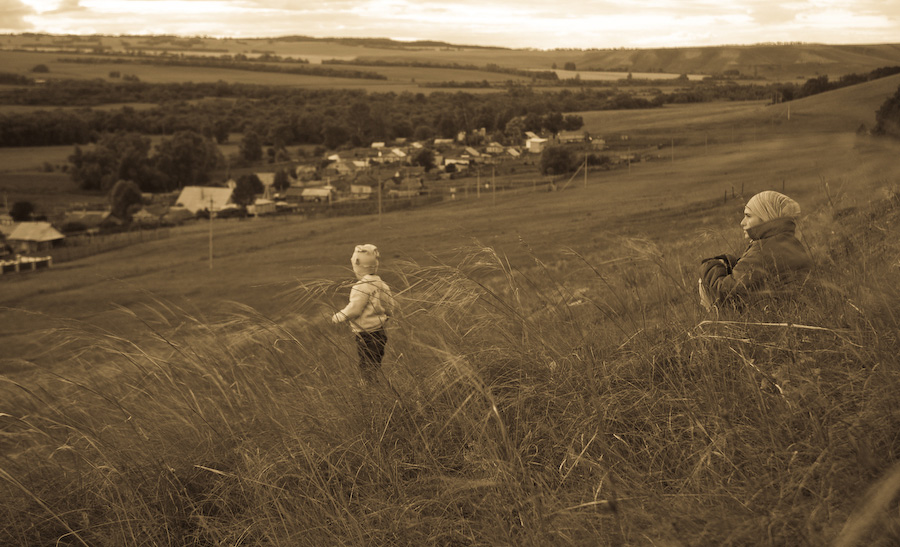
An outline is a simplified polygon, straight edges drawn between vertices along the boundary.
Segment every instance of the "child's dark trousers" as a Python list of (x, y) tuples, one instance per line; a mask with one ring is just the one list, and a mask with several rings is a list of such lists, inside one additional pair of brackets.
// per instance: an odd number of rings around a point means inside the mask
[(359, 366), (364, 379), (369, 382), (374, 381), (380, 368), (385, 351), (387, 340), (387, 336), (384, 328), (379, 330), (368, 332), (364, 331), (356, 333), (359, 358)]

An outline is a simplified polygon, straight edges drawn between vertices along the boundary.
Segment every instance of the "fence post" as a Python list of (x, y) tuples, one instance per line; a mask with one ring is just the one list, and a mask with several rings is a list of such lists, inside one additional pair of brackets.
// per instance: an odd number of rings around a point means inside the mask
[(724, 195), (723, 203), (727, 203), (728, 196), (728, 192), (729, 191), (725, 190)]

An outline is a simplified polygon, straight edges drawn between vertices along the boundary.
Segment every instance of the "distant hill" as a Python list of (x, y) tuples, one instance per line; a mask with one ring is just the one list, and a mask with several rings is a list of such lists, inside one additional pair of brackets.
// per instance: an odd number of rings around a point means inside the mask
[(867, 72), (875, 68), (900, 65), (900, 44), (859, 45), (785, 44), (778, 45), (722, 46), (709, 47), (599, 50), (586, 51), (577, 63), (579, 69), (622, 69), (637, 72), (660, 72), (699, 74), (719, 74), (728, 71), (736, 71), (749, 76), (757, 76), (778, 80), (806, 79), (825, 74), (831, 77), (837, 77), (845, 74)]
[(305, 59), (313, 63), (331, 59), (446, 64), (484, 66), (491, 64), (506, 68), (548, 70), (574, 63), (578, 71), (591, 70), (644, 73), (704, 74), (711, 75), (730, 73), (776, 81), (799, 82), (822, 75), (835, 79), (850, 73), (867, 73), (876, 68), (900, 65), (900, 44), (838, 45), (795, 43), (791, 44), (729, 45), (724, 46), (636, 49), (509, 49), (485, 46), (452, 44), (439, 41), (402, 41), (385, 38), (317, 38), (299, 35), (274, 38), (225, 38), (157, 36), (71, 36), (21, 34), (7, 36), (2, 49), (65, 52), (69, 51), (114, 53), (127, 51), (157, 54), (255, 55), (266, 54)]

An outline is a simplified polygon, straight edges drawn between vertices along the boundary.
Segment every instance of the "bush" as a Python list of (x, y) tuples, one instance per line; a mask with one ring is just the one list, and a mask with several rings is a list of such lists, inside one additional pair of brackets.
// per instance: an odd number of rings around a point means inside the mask
[(31, 72), (36, 73), (46, 73), (50, 72), (49, 68), (44, 64), (38, 64), (32, 68)]
[(549, 175), (558, 175), (568, 173), (574, 171), (577, 167), (579, 162), (571, 148), (566, 146), (550, 146), (544, 149), (541, 155), (540, 164), (540, 170), (542, 174)]

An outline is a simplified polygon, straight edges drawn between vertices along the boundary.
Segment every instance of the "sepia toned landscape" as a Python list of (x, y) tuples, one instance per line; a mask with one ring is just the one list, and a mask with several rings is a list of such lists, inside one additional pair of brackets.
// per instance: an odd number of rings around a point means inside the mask
[[(379, 39), (266, 38), (256, 39), (18, 34), (0, 36), (0, 188), (5, 255), (0, 257), (0, 544), (16, 545), (894, 545), (900, 542), (898, 449), (900, 261), (900, 45), (791, 44), (651, 49), (515, 49)], [(814, 281), (784, 306), (707, 312), (696, 298), (700, 260), (747, 247), (739, 226), (748, 198), (764, 190), (782, 191), (800, 203), (802, 239), (815, 263)], [(390, 324), (382, 380), (373, 387), (360, 383), (352, 334), (327, 319), (345, 304), (351, 282), (350, 255), (361, 242), (379, 246), (382, 278), (393, 288), (400, 310)], [(11, 238), (21, 223), (48, 224), (61, 236), (47, 241)]]

